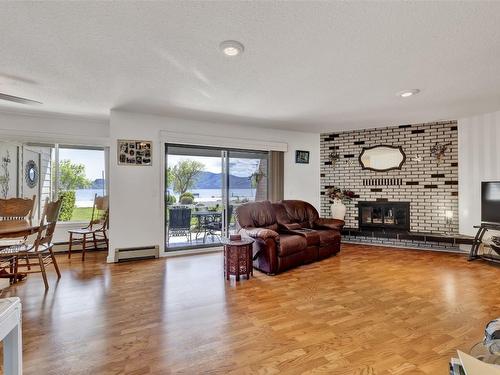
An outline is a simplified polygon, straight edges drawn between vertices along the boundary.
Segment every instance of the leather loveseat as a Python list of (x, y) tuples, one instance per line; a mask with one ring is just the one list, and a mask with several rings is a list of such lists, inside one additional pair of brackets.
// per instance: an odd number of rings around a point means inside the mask
[(253, 245), (254, 267), (268, 274), (276, 274), (291, 268), (326, 258), (339, 252), (341, 239), (340, 232), (344, 224), (342, 220), (320, 218), (316, 209), (309, 203), (298, 200), (284, 200), (277, 203), (266, 201), (243, 204), (236, 209), (236, 218), (238, 231), (244, 237), (252, 237), (255, 241)]

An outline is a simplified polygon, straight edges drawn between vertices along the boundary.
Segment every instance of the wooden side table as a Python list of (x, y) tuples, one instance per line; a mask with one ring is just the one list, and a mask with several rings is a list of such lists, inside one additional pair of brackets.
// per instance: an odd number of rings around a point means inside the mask
[(224, 237), (221, 241), (224, 245), (224, 273), (227, 281), (230, 279), (230, 275), (234, 275), (236, 277), (236, 281), (240, 281), (240, 275), (246, 274), (248, 280), (253, 273), (252, 256), (252, 245), (255, 240), (246, 238), (240, 240), (232, 241)]

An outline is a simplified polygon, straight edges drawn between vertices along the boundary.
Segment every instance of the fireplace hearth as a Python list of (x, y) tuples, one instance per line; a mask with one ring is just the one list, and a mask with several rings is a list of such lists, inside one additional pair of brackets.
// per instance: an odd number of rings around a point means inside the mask
[(410, 227), (410, 202), (371, 201), (360, 201), (358, 204), (358, 225), (361, 230), (399, 231), (409, 231)]

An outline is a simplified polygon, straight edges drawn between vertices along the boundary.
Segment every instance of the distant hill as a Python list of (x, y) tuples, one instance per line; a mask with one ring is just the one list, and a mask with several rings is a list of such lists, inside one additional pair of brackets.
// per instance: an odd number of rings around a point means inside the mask
[[(192, 189), (217, 189), (221, 187), (222, 173), (215, 173), (203, 171), (199, 174), (196, 182)], [(248, 177), (242, 177), (231, 175), (229, 176), (230, 182), (230, 188), (237, 189), (251, 189), (251, 182)]]
[(100, 179), (95, 179), (91, 184), (91, 189), (103, 189), (105, 184), (105, 183), (104, 179), (98, 178)]

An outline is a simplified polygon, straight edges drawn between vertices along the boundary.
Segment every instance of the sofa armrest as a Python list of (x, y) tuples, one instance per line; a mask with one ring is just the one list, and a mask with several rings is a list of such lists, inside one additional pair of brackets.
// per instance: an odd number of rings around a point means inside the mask
[(260, 239), (264, 241), (268, 239), (272, 239), (277, 242), (279, 241), (279, 234), (273, 230), (261, 228), (245, 228), (240, 230), (240, 234), (244, 236), (250, 237), (254, 239)]
[(269, 274), (276, 274), (278, 267), (278, 258), (277, 251), (279, 244), (280, 235), (273, 230), (261, 228), (244, 228), (239, 230), (239, 233), (244, 237), (249, 237), (255, 239), (253, 246), (253, 256), (254, 266), (260, 270)]
[(346, 223), (342, 220), (329, 218), (319, 218), (314, 224), (315, 227), (336, 230), (341, 231), (345, 224)]

